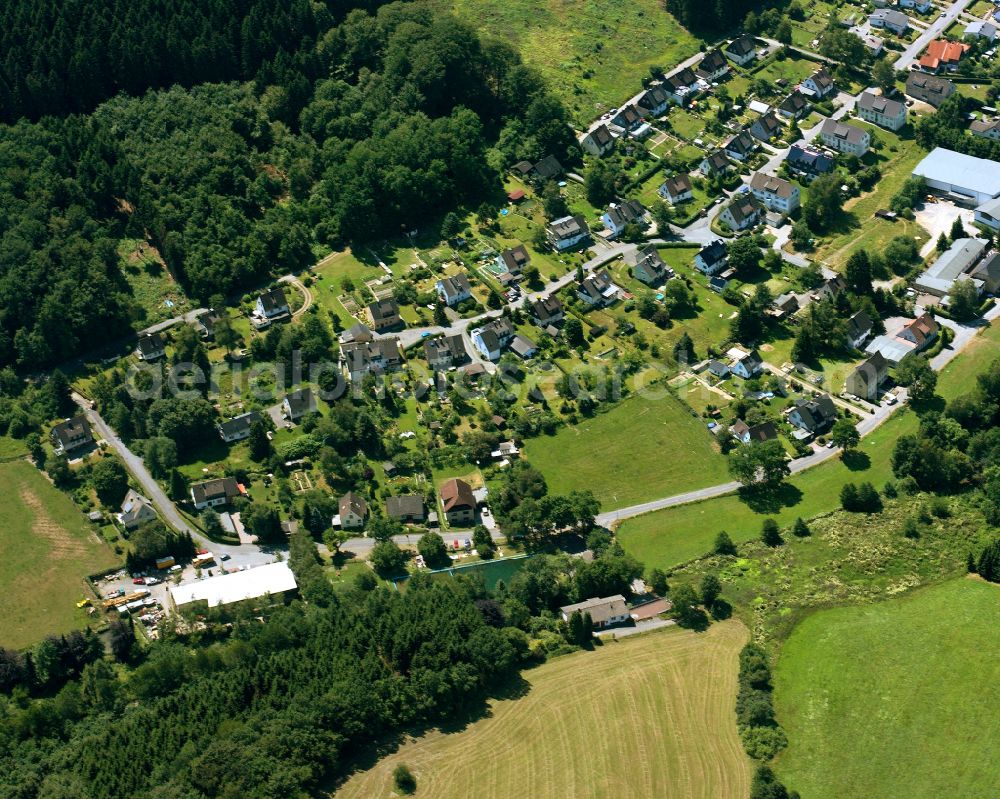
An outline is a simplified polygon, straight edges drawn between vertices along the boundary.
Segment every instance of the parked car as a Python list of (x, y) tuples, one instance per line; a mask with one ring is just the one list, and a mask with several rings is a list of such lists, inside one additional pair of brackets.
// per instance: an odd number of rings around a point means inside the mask
[(146, 583), (146, 579), (142, 577), (137, 577), (132, 580), (133, 584), (138, 585), (145, 585)]

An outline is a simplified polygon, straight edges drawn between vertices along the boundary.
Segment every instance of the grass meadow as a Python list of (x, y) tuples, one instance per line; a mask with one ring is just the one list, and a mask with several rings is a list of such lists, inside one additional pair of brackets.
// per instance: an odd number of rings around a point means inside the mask
[(0, 647), (21, 648), (48, 634), (64, 633), (85, 626), (88, 618), (85, 611), (76, 608), (75, 601), (86, 595), (85, 576), (114, 566), (117, 560), (112, 551), (66, 495), (54, 488), (36, 468), (25, 460), (0, 463), (0, 496), (4, 497), (4, 523), (0, 527), (0, 548), (4, 552), (0, 564)]
[(702, 420), (692, 416), (690, 410), (671, 395), (659, 399), (636, 396), (627, 399), (612, 409), (576, 425), (563, 428), (553, 436), (535, 438), (524, 442), (527, 459), (546, 476), (551, 493), (591, 489), (606, 511), (728, 480), (725, 461)]
[(994, 795), (1000, 779), (1000, 763), (994, 755), (1000, 746), (1000, 727), (995, 720), (1000, 698), (1000, 587), (971, 579), (959, 579), (878, 604), (821, 611), (810, 616), (797, 627), (784, 646), (775, 672), (776, 712), (792, 743), (778, 759), (777, 773), (789, 787), (812, 799), (853, 799), (894, 796), (924, 799), (946, 796), (958, 799)]
[(604, 644), (595, 650), (555, 658), (524, 674), (517, 698), (492, 700), (485, 716), (451, 732), (431, 731), (409, 740), (367, 770), (358, 771), (332, 795), (337, 799), (386, 799), (395, 795), (391, 773), (398, 764), (407, 764), (417, 780), (416, 795), (445, 799), (507, 799), (520, 796), (535, 799), (612, 799), (661, 796), (676, 799), (740, 799), (748, 794), (751, 768), (738, 739), (733, 708), (736, 690), (737, 654), (747, 639), (746, 628), (734, 621), (716, 624), (703, 634), (671, 629)]

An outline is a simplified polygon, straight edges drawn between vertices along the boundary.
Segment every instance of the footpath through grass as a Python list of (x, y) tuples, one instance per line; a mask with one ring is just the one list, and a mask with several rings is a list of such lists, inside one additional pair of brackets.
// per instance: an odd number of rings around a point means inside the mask
[(861, 799), (887, 797), (970, 799), (995, 795), (1000, 779), (1000, 726), (996, 719), (1000, 701), (1000, 587), (968, 579), (959, 579), (885, 603), (817, 612), (801, 623), (788, 640), (777, 663), (775, 700), (778, 716), (792, 743), (778, 760), (777, 771), (788, 787), (811, 799)]
[(445, 799), (530, 797), (534, 799), (619, 799), (623, 797), (670, 797), (676, 799), (745, 797), (749, 793), (750, 765), (737, 735), (734, 711), (738, 652), (748, 638), (744, 626), (730, 620), (699, 633), (670, 629), (605, 644), (594, 651), (561, 656), (525, 673), (519, 697), (491, 701), (488, 715), (451, 733), (432, 731), (409, 741), (368, 770), (356, 773), (333, 795), (338, 799), (387, 799), (393, 795), (392, 770), (405, 763), (417, 779), (417, 795)]
[(726, 460), (717, 450), (711, 435), (701, 420), (691, 415), (691, 411), (671, 394), (658, 399), (639, 395), (627, 399), (606, 413), (602, 413), (577, 425), (563, 428), (553, 436), (536, 438), (524, 442), (527, 459), (544, 474), (552, 493), (591, 489), (608, 510), (719, 483), (728, 480)]
[(3, 523), (0, 530), (0, 646), (19, 649), (49, 634), (63, 633), (86, 625), (86, 612), (76, 608), (75, 602), (85, 595), (85, 576), (115, 565), (117, 559), (69, 498), (53, 487), (35, 467), (25, 460), (0, 463), (0, 495), (3, 499)]

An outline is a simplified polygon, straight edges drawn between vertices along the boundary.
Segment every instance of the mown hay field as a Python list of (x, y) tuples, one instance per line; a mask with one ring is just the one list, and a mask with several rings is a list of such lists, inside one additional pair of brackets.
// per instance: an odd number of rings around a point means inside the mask
[(454, 733), (432, 732), (408, 741), (367, 771), (356, 773), (334, 793), (335, 799), (381, 799), (395, 796), (391, 772), (399, 764), (407, 764), (417, 779), (416, 795), (444, 799), (511, 799), (607, 799), (667, 797), (671, 799), (745, 799), (752, 771), (737, 734), (734, 709), (738, 652), (749, 637), (745, 627), (732, 620), (712, 625), (706, 633), (694, 633), (673, 628), (605, 644), (595, 650), (559, 657), (523, 674), (527, 691), (521, 698), (492, 701), (487, 716)]

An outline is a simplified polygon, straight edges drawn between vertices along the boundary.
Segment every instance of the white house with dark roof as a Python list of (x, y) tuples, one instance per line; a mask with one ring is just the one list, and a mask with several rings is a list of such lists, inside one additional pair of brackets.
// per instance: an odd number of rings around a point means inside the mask
[(728, 44), (724, 46), (723, 51), (726, 57), (740, 66), (744, 66), (752, 61), (756, 58), (756, 44), (754, 40), (751, 36), (744, 35), (735, 39)]
[(906, 124), (907, 116), (906, 104), (875, 94), (870, 90), (866, 90), (859, 97), (856, 107), (857, 114), (861, 119), (897, 132)]
[(647, 285), (655, 285), (673, 276), (674, 272), (665, 263), (654, 245), (648, 244), (626, 254), (624, 259), (632, 268), (632, 273), (634, 277)]
[(246, 439), (250, 436), (251, 425), (261, 416), (258, 411), (250, 411), (218, 424), (217, 429), (223, 441), (230, 443)]
[(474, 347), (483, 357), (491, 361), (497, 361), (514, 336), (515, 332), (511, 323), (506, 317), (498, 317), (491, 320), (486, 324), (472, 331), (471, 337)]
[(612, 203), (601, 217), (604, 227), (610, 234), (610, 238), (618, 238), (629, 224), (634, 224), (645, 227), (645, 208), (636, 200), (632, 199), (617, 203)]
[(439, 300), (452, 307), (472, 297), (472, 290), (468, 277), (464, 272), (437, 280), (435, 287)]
[(871, 142), (871, 136), (869, 131), (850, 124), (841, 122), (828, 118), (822, 123), (819, 136), (824, 145), (840, 153), (851, 154), (860, 157), (867, 153)]
[(800, 190), (796, 185), (786, 180), (760, 172), (755, 172), (750, 183), (751, 192), (768, 210), (786, 215), (797, 209), (800, 203)]
[(281, 286), (276, 286), (258, 295), (254, 312), (258, 318), (269, 322), (285, 318), (291, 314), (287, 298)]
[(898, 35), (904, 34), (907, 30), (909, 26), (909, 19), (906, 14), (896, 10), (887, 8), (885, 9), (878, 9), (869, 15), (869, 23), (872, 28), (875, 28), (888, 30)]
[(820, 100), (825, 98), (830, 95), (835, 95), (837, 91), (835, 81), (825, 68), (821, 68), (815, 72), (801, 83), (799, 89), (802, 92)]
[(315, 401), (310, 387), (304, 387), (286, 395), (283, 401), (282, 405), (285, 416), (292, 421), (296, 421), (304, 416), (317, 410)]
[(837, 418), (836, 407), (829, 395), (824, 395), (812, 400), (798, 399), (789, 413), (788, 418), (789, 423), (802, 430), (812, 434), (820, 434), (830, 429)]
[(776, 111), (778, 115), (787, 120), (798, 119), (808, 112), (810, 108), (809, 103), (804, 94), (797, 91), (793, 91), (777, 106)]
[(582, 215), (562, 217), (551, 222), (546, 226), (546, 237), (552, 247), (558, 251), (565, 251), (577, 245), (589, 236), (589, 230)]
[(619, 297), (618, 287), (614, 284), (610, 275), (606, 269), (601, 269), (587, 275), (577, 288), (577, 296), (584, 302), (593, 307), (603, 307), (614, 303)]
[(725, 268), (728, 262), (728, 251), (724, 242), (719, 238), (709, 244), (702, 247), (695, 257), (694, 262), (694, 267), (706, 275), (713, 275)]
[(693, 199), (693, 189), (691, 181), (688, 175), (683, 172), (667, 179), (658, 189), (659, 196), (672, 204), (677, 204)]
[(564, 318), (564, 308), (561, 300), (555, 293), (535, 298), (528, 303), (528, 309), (534, 324), (539, 327), (543, 328), (560, 323)]
[(602, 156), (614, 149), (615, 139), (606, 124), (600, 124), (592, 130), (584, 134), (579, 141), (581, 148), (586, 152), (594, 156)]
[(699, 170), (703, 175), (708, 176), (726, 173), (733, 167), (726, 154), (723, 150), (717, 150), (710, 153), (704, 158), (699, 166)]
[(699, 80), (691, 68), (686, 67), (664, 78), (663, 87), (669, 100), (680, 106), (686, 106), (697, 93)]
[(86, 417), (81, 414), (57, 423), (50, 432), (50, 439), (57, 454), (69, 454), (93, 443), (93, 437), (90, 425)]
[(742, 163), (748, 157), (757, 149), (758, 145), (754, 138), (748, 131), (744, 130), (733, 136), (723, 145), (723, 151), (731, 158)]
[(872, 333), (874, 325), (872, 320), (864, 310), (859, 310), (850, 316), (847, 323), (846, 336), (848, 346), (852, 348), (859, 348), (865, 343)]
[(594, 629), (601, 629), (630, 621), (630, 613), (624, 596), (619, 595), (602, 598), (592, 598), (585, 601), (561, 607), (560, 612), (563, 621), (568, 622), (574, 613), (589, 615)]
[(117, 515), (117, 519), (125, 530), (131, 531), (149, 522), (154, 521), (158, 518), (150, 500), (133, 489), (129, 489), (120, 507), (120, 511)]
[(851, 372), (845, 380), (845, 392), (869, 401), (875, 401), (879, 394), (880, 388), (888, 376), (888, 363), (880, 352), (876, 352)]
[(157, 332), (151, 333), (143, 333), (138, 338), (135, 352), (139, 360), (144, 361), (151, 361), (156, 360), (164, 356), (166, 349), (166, 339), (161, 333)]
[(663, 115), (667, 110), (669, 106), (671, 98), (667, 88), (660, 85), (654, 85), (640, 95), (636, 103), (638, 110), (645, 115), (655, 117)]
[(425, 339), (423, 344), (425, 357), (431, 370), (444, 371), (469, 361), (469, 357), (461, 334), (454, 334), (449, 336), (442, 336)]
[(782, 131), (782, 125), (773, 111), (769, 111), (756, 119), (751, 125), (749, 129), (750, 134), (761, 141), (766, 142), (770, 141)]
[(764, 207), (751, 192), (750, 194), (740, 194), (733, 198), (720, 214), (719, 219), (727, 224), (732, 231), (740, 231), (752, 228), (761, 223), (764, 216)]
[(233, 476), (199, 482), (191, 485), (190, 492), (194, 507), (199, 510), (209, 507), (214, 507), (227, 504), (237, 498), (246, 496), (245, 490)]
[(751, 379), (762, 373), (763, 369), (763, 361), (757, 349), (750, 352), (744, 353), (733, 359), (730, 368), (731, 373), (745, 379)]
[(728, 62), (722, 52), (718, 47), (707, 52), (695, 68), (695, 74), (701, 79), (709, 83), (716, 82), (726, 75), (730, 70)]

